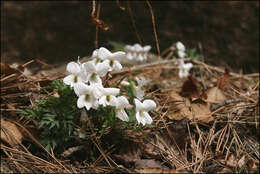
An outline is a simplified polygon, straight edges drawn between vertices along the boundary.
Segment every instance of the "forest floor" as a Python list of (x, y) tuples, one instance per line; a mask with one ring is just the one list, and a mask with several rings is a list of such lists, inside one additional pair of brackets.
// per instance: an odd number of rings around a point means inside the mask
[[(118, 147), (110, 143), (111, 147), (93, 146), (98, 151), (93, 155), (94, 160), (90, 161), (89, 149), (76, 142), (72, 148), (64, 149), (63, 156), (58, 155), (54, 152), (49, 152), (39, 144), (39, 138), (35, 132), (37, 128), (31, 119), (27, 119), (15, 111), (22, 107), (31, 107), (41, 96), (40, 88), (44, 87), (55, 79), (62, 79), (65, 75), (65, 65), (59, 70), (49, 67), (51, 66), (40, 61), (34, 60), (14, 69), (1, 61), (1, 168), (1, 173), (31, 172), (58, 173), (101, 173), (122, 172), (153, 173), (197, 173), (201, 172), (212, 173), (227, 173), (236, 172), (243, 173), (250, 172), (259, 173), (259, 149), (259, 73), (247, 74), (241, 74), (225, 71), (225, 67), (218, 67), (206, 64), (194, 58), (184, 58), (194, 64), (192, 76), (182, 79), (178, 77), (178, 69), (175, 63), (177, 59), (167, 59), (170, 51), (160, 61), (154, 60), (153, 62), (125, 67), (121, 71), (112, 73), (111, 81), (115, 84), (124, 77), (144, 76), (151, 81), (145, 90), (148, 96), (157, 103), (156, 113), (152, 114), (154, 122), (151, 127), (140, 126), (144, 133), (128, 130), (125, 138), (126, 145)], [(21, 74), (30, 63), (38, 64), (46, 70), (39, 69), (37, 73), (29, 75)], [(38, 151), (31, 151), (33, 146)], [(54, 95), (53, 92), (47, 95)]]

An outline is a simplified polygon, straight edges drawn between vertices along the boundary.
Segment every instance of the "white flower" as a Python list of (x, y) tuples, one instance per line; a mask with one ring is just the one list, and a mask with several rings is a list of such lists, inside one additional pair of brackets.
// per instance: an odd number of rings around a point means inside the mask
[(137, 43), (132, 46), (130, 45), (126, 45), (124, 49), (126, 52), (126, 60), (128, 60), (127, 64), (128, 63), (136, 63), (136, 61), (138, 62), (142, 62), (146, 60), (147, 60), (147, 55), (149, 51), (151, 48), (152, 47), (148, 45), (143, 47), (139, 44)]
[(91, 84), (100, 84), (101, 86), (102, 82), (101, 77), (104, 77), (107, 73), (110, 67), (109, 66), (106, 62), (98, 63), (96, 64), (92, 61), (90, 61), (85, 63), (84, 62), (83, 66), (86, 71), (88, 75), (87, 74), (87, 79), (90, 83)]
[(127, 114), (124, 109), (127, 108), (129, 108), (133, 105), (130, 105), (126, 97), (122, 96), (118, 96), (120, 97), (117, 97), (116, 114), (116, 117), (122, 120), (123, 121), (127, 121), (128, 123), (129, 119), (129, 118)]
[(135, 104), (136, 108), (136, 117), (138, 124), (142, 123), (143, 125), (147, 124), (151, 124), (153, 120), (152, 119), (148, 112), (151, 110), (155, 109), (156, 107), (156, 103), (152, 100), (144, 100), (144, 102), (143, 103), (138, 100), (139, 99), (134, 99)]
[(128, 81), (124, 80), (120, 82), (120, 85), (125, 86), (129, 86), (130, 84)]
[(86, 72), (82, 69), (82, 65), (78, 63), (74, 62), (70, 62), (69, 64), (68, 62), (66, 69), (68, 73), (69, 71), (70, 75), (66, 76), (63, 80), (63, 81), (66, 85), (70, 85), (72, 87), (79, 82), (85, 82), (87, 77), (87, 76)]
[(185, 52), (185, 47), (182, 42), (178, 41), (176, 44), (177, 51), (178, 50), (184, 52)]
[(81, 82), (80, 82), (74, 86), (75, 92), (79, 97), (77, 101), (77, 105), (79, 109), (80, 108), (86, 107), (87, 111), (88, 110), (91, 108), (97, 109), (98, 107), (98, 101), (96, 97), (95, 98), (96, 86), (88, 85), (85, 84)]
[(133, 88), (133, 92), (134, 96), (140, 100), (143, 99), (145, 93), (144, 92), (142, 89), (142, 87), (148, 83), (149, 81), (150, 83), (150, 80), (146, 80), (144, 77), (140, 77), (140, 78), (137, 77), (135, 78), (137, 82), (137, 86), (134, 85)]
[(186, 55), (187, 54), (183, 51), (178, 50), (177, 53), (179, 57), (180, 58), (184, 58)]
[(110, 106), (116, 106), (117, 104), (117, 100), (116, 95), (118, 95), (120, 91), (120, 89), (116, 88), (99, 88), (100, 93), (99, 96), (99, 101), (98, 101), (100, 105), (103, 105), (105, 107), (109, 105)]
[(125, 56), (125, 52), (120, 51), (113, 53), (110, 52), (110, 51), (103, 47), (102, 47), (98, 49), (97, 53), (97, 57), (104, 61), (108, 62), (107, 63), (110, 67), (109, 71), (115, 70), (116, 71), (121, 70), (122, 68), (122, 66), (119, 61), (123, 60), (123, 59)]
[(189, 71), (192, 67), (193, 65), (194, 64), (190, 63), (185, 64), (183, 59), (179, 59), (178, 62), (178, 66), (179, 72), (178, 74), (180, 78), (183, 78), (188, 76), (189, 75)]

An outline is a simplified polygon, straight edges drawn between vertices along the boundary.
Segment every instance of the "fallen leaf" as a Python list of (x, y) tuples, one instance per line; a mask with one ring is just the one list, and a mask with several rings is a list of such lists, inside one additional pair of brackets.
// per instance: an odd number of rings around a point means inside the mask
[(192, 114), (189, 108), (190, 107), (190, 103), (189, 99), (183, 97), (178, 94), (177, 92), (173, 91), (170, 94), (172, 103), (169, 108), (168, 113), (167, 115), (169, 119), (180, 120), (181, 120), (189, 115), (191, 115)]
[(226, 99), (226, 97), (222, 91), (217, 87), (213, 87), (211, 88), (206, 91), (207, 97), (207, 99), (203, 100), (209, 103), (218, 104), (224, 102)]
[(207, 103), (200, 99), (197, 99), (192, 102), (188, 101), (190, 100), (186, 98), (181, 96), (177, 93), (174, 91), (173, 90), (170, 94), (172, 103), (169, 108), (168, 113), (168, 115), (167, 115), (169, 119), (180, 120), (181, 120), (184, 118), (188, 118), (189, 120), (193, 120), (200, 121), (206, 123), (208, 123), (214, 119), (211, 115), (211, 112), (209, 107)]
[[(194, 114), (194, 119), (198, 121), (204, 122), (205, 123), (209, 123), (211, 121), (215, 119), (211, 116), (211, 113), (209, 105), (203, 101), (199, 99), (195, 101), (193, 101), (191, 105), (192, 111)], [(192, 120), (192, 118), (189, 119)]]
[(181, 96), (186, 97), (191, 99), (198, 98), (199, 98), (200, 92), (196, 84), (197, 84), (196, 80), (192, 77), (192, 73), (191, 75), (189, 75), (188, 79), (185, 81), (182, 87), (181, 94), (180, 92)]
[(217, 83), (217, 87), (222, 90), (226, 87), (229, 82), (229, 72), (231, 71), (230, 68), (225, 68), (225, 73), (219, 78)]
[(9, 145), (13, 147), (21, 143), (23, 139), (24, 138), (22, 133), (21, 132), (15, 124), (2, 118), (1, 119), (1, 139), (5, 142), (9, 144)]

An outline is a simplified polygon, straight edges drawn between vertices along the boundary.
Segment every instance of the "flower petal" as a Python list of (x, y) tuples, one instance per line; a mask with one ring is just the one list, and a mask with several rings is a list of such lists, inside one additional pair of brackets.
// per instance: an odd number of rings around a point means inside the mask
[(136, 107), (136, 111), (143, 110), (144, 108), (143, 104), (137, 99), (135, 97), (134, 102)]
[(145, 46), (144, 45), (143, 50), (144, 52), (148, 52), (151, 48), (151, 46), (149, 45)]
[(87, 72), (90, 73), (96, 72), (96, 66), (93, 61), (89, 61), (84, 63), (82, 64), (84, 65), (82, 65)]
[(118, 102), (116, 97), (112, 95), (110, 95), (110, 99), (109, 104), (111, 106), (117, 106), (117, 104)]
[(153, 121), (151, 117), (147, 112), (143, 112), (142, 115), (143, 119), (146, 124), (151, 124)]
[(129, 118), (127, 114), (124, 109), (118, 109), (116, 112), (116, 117), (122, 120), (123, 121), (124, 121), (128, 122), (129, 120)]
[(103, 60), (107, 59), (112, 56), (112, 53), (110, 51), (103, 47), (101, 47), (100, 49), (99, 47), (98, 54), (98, 58), (102, 59)]
[(66, 85), (70, 85), (72, 88), (74, 84), (75, 75), (71, 75), (73, 74), (66, 76), (63, 80), (63, 81)]
[(92, 88), (89, 86), (81, 82), (78, 83), (74, 85), (74, 90), (77, 96), (78, 95), (79, 96), (87, 93), (91, 93), (92, 92)]
[(118, 100), (117, 104), (117, 108), (126, 108), (129, 104), (129, 102), (125, 96), (121, 96), (117, 97), (117, 102)]
[(101, 77), (104, 77), (107, 73), (110, 68), (108, 61), (103, 61), (105, 62), (99, 63), (97, 64), (96, 67), (97, 74)]
[(67, 64), (66, 70), (70, 73), (72, 74), (76, 74), (80, 73), (81, 69), (79, 64), (75, 62), (71, 62)]
[(149, 111), (155, 109), (156, 107), (156, 103), (152, 100), (144, 100), (143, 104), (144, 108), (145, 111)]
[(85, 96), (83, 95), (79, 97), (77, 101), (77, 107), (79, 108), (83, 108), (84, 106), (85, 100)]
[(138, 123), (139, 125), (141, 121), (140, 112), (136, 112), (136, 119)]
[(112, 53), (112, 55), (109, 59), (117, 60), (120, 61), (125, 57), (126, 53), (122, 51), (117, 51), (119, 52)]

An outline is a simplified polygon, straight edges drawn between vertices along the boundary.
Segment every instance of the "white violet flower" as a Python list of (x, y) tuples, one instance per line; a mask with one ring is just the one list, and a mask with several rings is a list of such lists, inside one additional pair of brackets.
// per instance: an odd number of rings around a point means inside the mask
[(145, 94), (143, 90), (142, 91), (142, 87), (148, 83), (149, 82), (151, 81), (149, 80), (147, 80), (143, 77), (139, 77), (141, 78), (136, 77), (137, 86), (135, 86), (134, 84), (133, 89), (134, 96), (140, 100), (143, 99), (143, 98)]
[(63, 81), (66, 85), (70, 85), (72, 87), (79, 82), (85, 82), (86, 80), (86, 76), (87, 76), (85, 71), (82, 69), (82, 65), (78, 63), (74, 62), (70, 62), (69, 64), (68, 62), (66, 69), (68, 73), (69, 71), (70, 75), (66, 76), (63, 80)]
[(122, 120), (123, 121), (124, 121), (128, 122), (129, 120), (129, 118), (125, 110), (123, 109), (127, 108), (131, 108), (133, 106), (131, 105), (130, 105), (126, 97), (122, 96), (118, 96), (120, 97), (117, 97), (116, 113), (116, 117)]
[(82, 108), (85, 107), (88, 111), (91, 108), (97, 109), (98, 107), (98, 101), (96, 97), (95, 98), (96, 86), (92, 85), (87, 85), (81, 82), (79, 82), (79, 83), (75, 85), (75, 92), (79, 97), (77, 101), (77, 104), (78, 108)]
[(87, 73), (88, 73), (87, 78), (89, 83), (92, 84), (98, 84), (102, 85), (102, 82), (101, 77), (104, 77), (107, 73), (110, 67), (109, 66), (106, 62), (98, 63), (96, 64), (92, 61), (88, 61), (90, 62), (83, 63), (83, 66)]
[(152, 119), (148, 112), (156, 108), (156, 103), (152, 100), (144, 100), (143, 103), (137, 99), (134, 99), (135, 104), (136, 108), (136, 117), (138, 124), (142, 123), (143, 125), (147, 124), (151, 124), (153, 120)]
[(109, 106), (116, 106), (117, 104), (117, 100), (116, 95), (118, 95), (120, 91), (120, 89), (116, 88), (99, 88), (100, 92), (100, 96), (102, 97), (99, 97), (99, 101), (98, 101), (100, 105), (103, 105), (104, 107)]
[(186, 56), (185, 49), (186, 51), (185, 47), (182, 42), (179, 41), (176, 43), (177, 53), (180, 58), (184, 58)]
[(185, 47), (182, 42), (178, 41), (176, 44), (176, 46), (177, 50), (185, 52)]
[(102, 60), (102, 61), (106, 61), (107, 63), (110, 67), (109, 71), (115, 70), (118, 71), (116, 70), (121, 70), (122, 68), (122, 66), (119, 61), (123, 60), (123, 59), (125, 56), (125, 52), (120, 51), (113, 53), (110, 52), (110, 51), (103, 47), (99, 48), (99, 49), (94, 51), (92, 56), (95, 57), (96, 57)]
[(194, 64), (190, 63), (185, 64), (183, 59), (179, 59), (178, 62), (178, 66), (179, 72), (178, 74), (180, 78), (183, 78), (189, 76), (189, 70), (194, 66), (192, 65)]
[(139, 44), (137, 43), (132, 46), (130, 45), (126, 45), (124, 49), (126, 53), (126, 58), (128, 62), (126, 63), (132, 63), (141, 62), (147, 60), (147, 56), (149, 51), (151, 48), (151, 46), (149, 45), (143, 47)]

